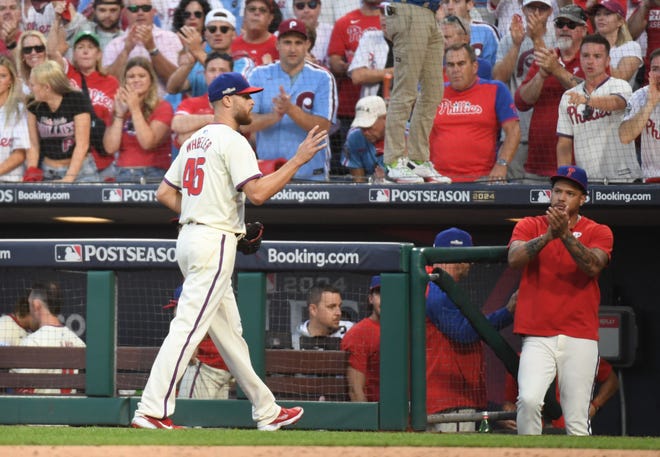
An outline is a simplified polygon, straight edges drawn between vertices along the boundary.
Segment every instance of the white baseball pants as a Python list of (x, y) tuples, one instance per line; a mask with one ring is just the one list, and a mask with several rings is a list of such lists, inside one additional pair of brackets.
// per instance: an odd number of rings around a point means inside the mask
[(517, 421), (518, 435), (540, 435), (542, 431), (542, 409), (545, 394), (553, 379), (557, 377), (561, 405), (568, 435), (589, 435), (591, 432), (589, 416), (589, 408), (592, 395), (598, 360), (598, 348), (597, 341), (560, 335), (551, 337), (542, 337), (528, 336), (523, 338), (518, 377), (519, 393), (517, 403)]

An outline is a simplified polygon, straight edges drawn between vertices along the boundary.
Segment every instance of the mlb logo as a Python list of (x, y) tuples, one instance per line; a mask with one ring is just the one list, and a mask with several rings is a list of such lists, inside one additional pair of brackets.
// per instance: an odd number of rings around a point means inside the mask
[(377, 202), (379, 203), (384, 202), (390, 202), (390, 189), (369, 189), (369, 202)]
[(55, 260), (58, 262), (82, 262), (82, 245), (78, 244), (66, 244), (64, 245), (55, 245)]
[(102, 202), (123, 202), (123, 189), (113, 188), (111, 189), (102, 189)]
[(530, 192), (530, 203), (550, 203), (551, 199), (551, 189), (531, 189)]

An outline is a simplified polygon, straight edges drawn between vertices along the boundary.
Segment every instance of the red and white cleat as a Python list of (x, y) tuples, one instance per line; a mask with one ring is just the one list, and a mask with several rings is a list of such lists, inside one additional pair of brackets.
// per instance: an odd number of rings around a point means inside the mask
[(287, 408), (282, 407), (279, 415), (276, 419), (271, 422), (267, 424), (258, 426), (258, 430), (263, 431), (275, 431), (281, 428), (281, 427), (293, 424), (299, 421), (302, 416), (304, 412), (303, 408), (299, 407)]
[(149, 416), (136, 414), (133, 419), (131, 423), (131, 427), (135, 428), (146, 429), (167, 429), (171, 430), (176, 429), (185, 429), (186, 427), (182, 426), (178, 426), (173, 424), (171, 419), (167, 418), (163, 419), (159, 419)]

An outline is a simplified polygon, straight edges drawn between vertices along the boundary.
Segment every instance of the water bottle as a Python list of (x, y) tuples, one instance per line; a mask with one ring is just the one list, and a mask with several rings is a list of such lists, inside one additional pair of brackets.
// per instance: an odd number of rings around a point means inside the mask
[(487, 411), (482, 412), (482, 420), (479, 427), (479, 433), (489, 433), (491, 432), (491, 428), (489, 422), (489, 415)]

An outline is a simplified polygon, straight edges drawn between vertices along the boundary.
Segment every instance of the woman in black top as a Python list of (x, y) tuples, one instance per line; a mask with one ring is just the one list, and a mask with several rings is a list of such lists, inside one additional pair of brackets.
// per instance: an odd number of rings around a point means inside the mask
[(47, 61), (33, 68), (30, 77), (30, 85), (34, 99), (28, 105), (28, 126), (32, 146), (27, 155), (27, 170), (25, 180), (30, 181), (49, 180), (57, 180), (63, 182), (87, 182), (100, 180), (92, 157), (88, 154), (90, 146), (90, 127), (91, 121), (89, 103), (81, 92), (73, 89), (69, 80), (59, 65), (53, 61)]

